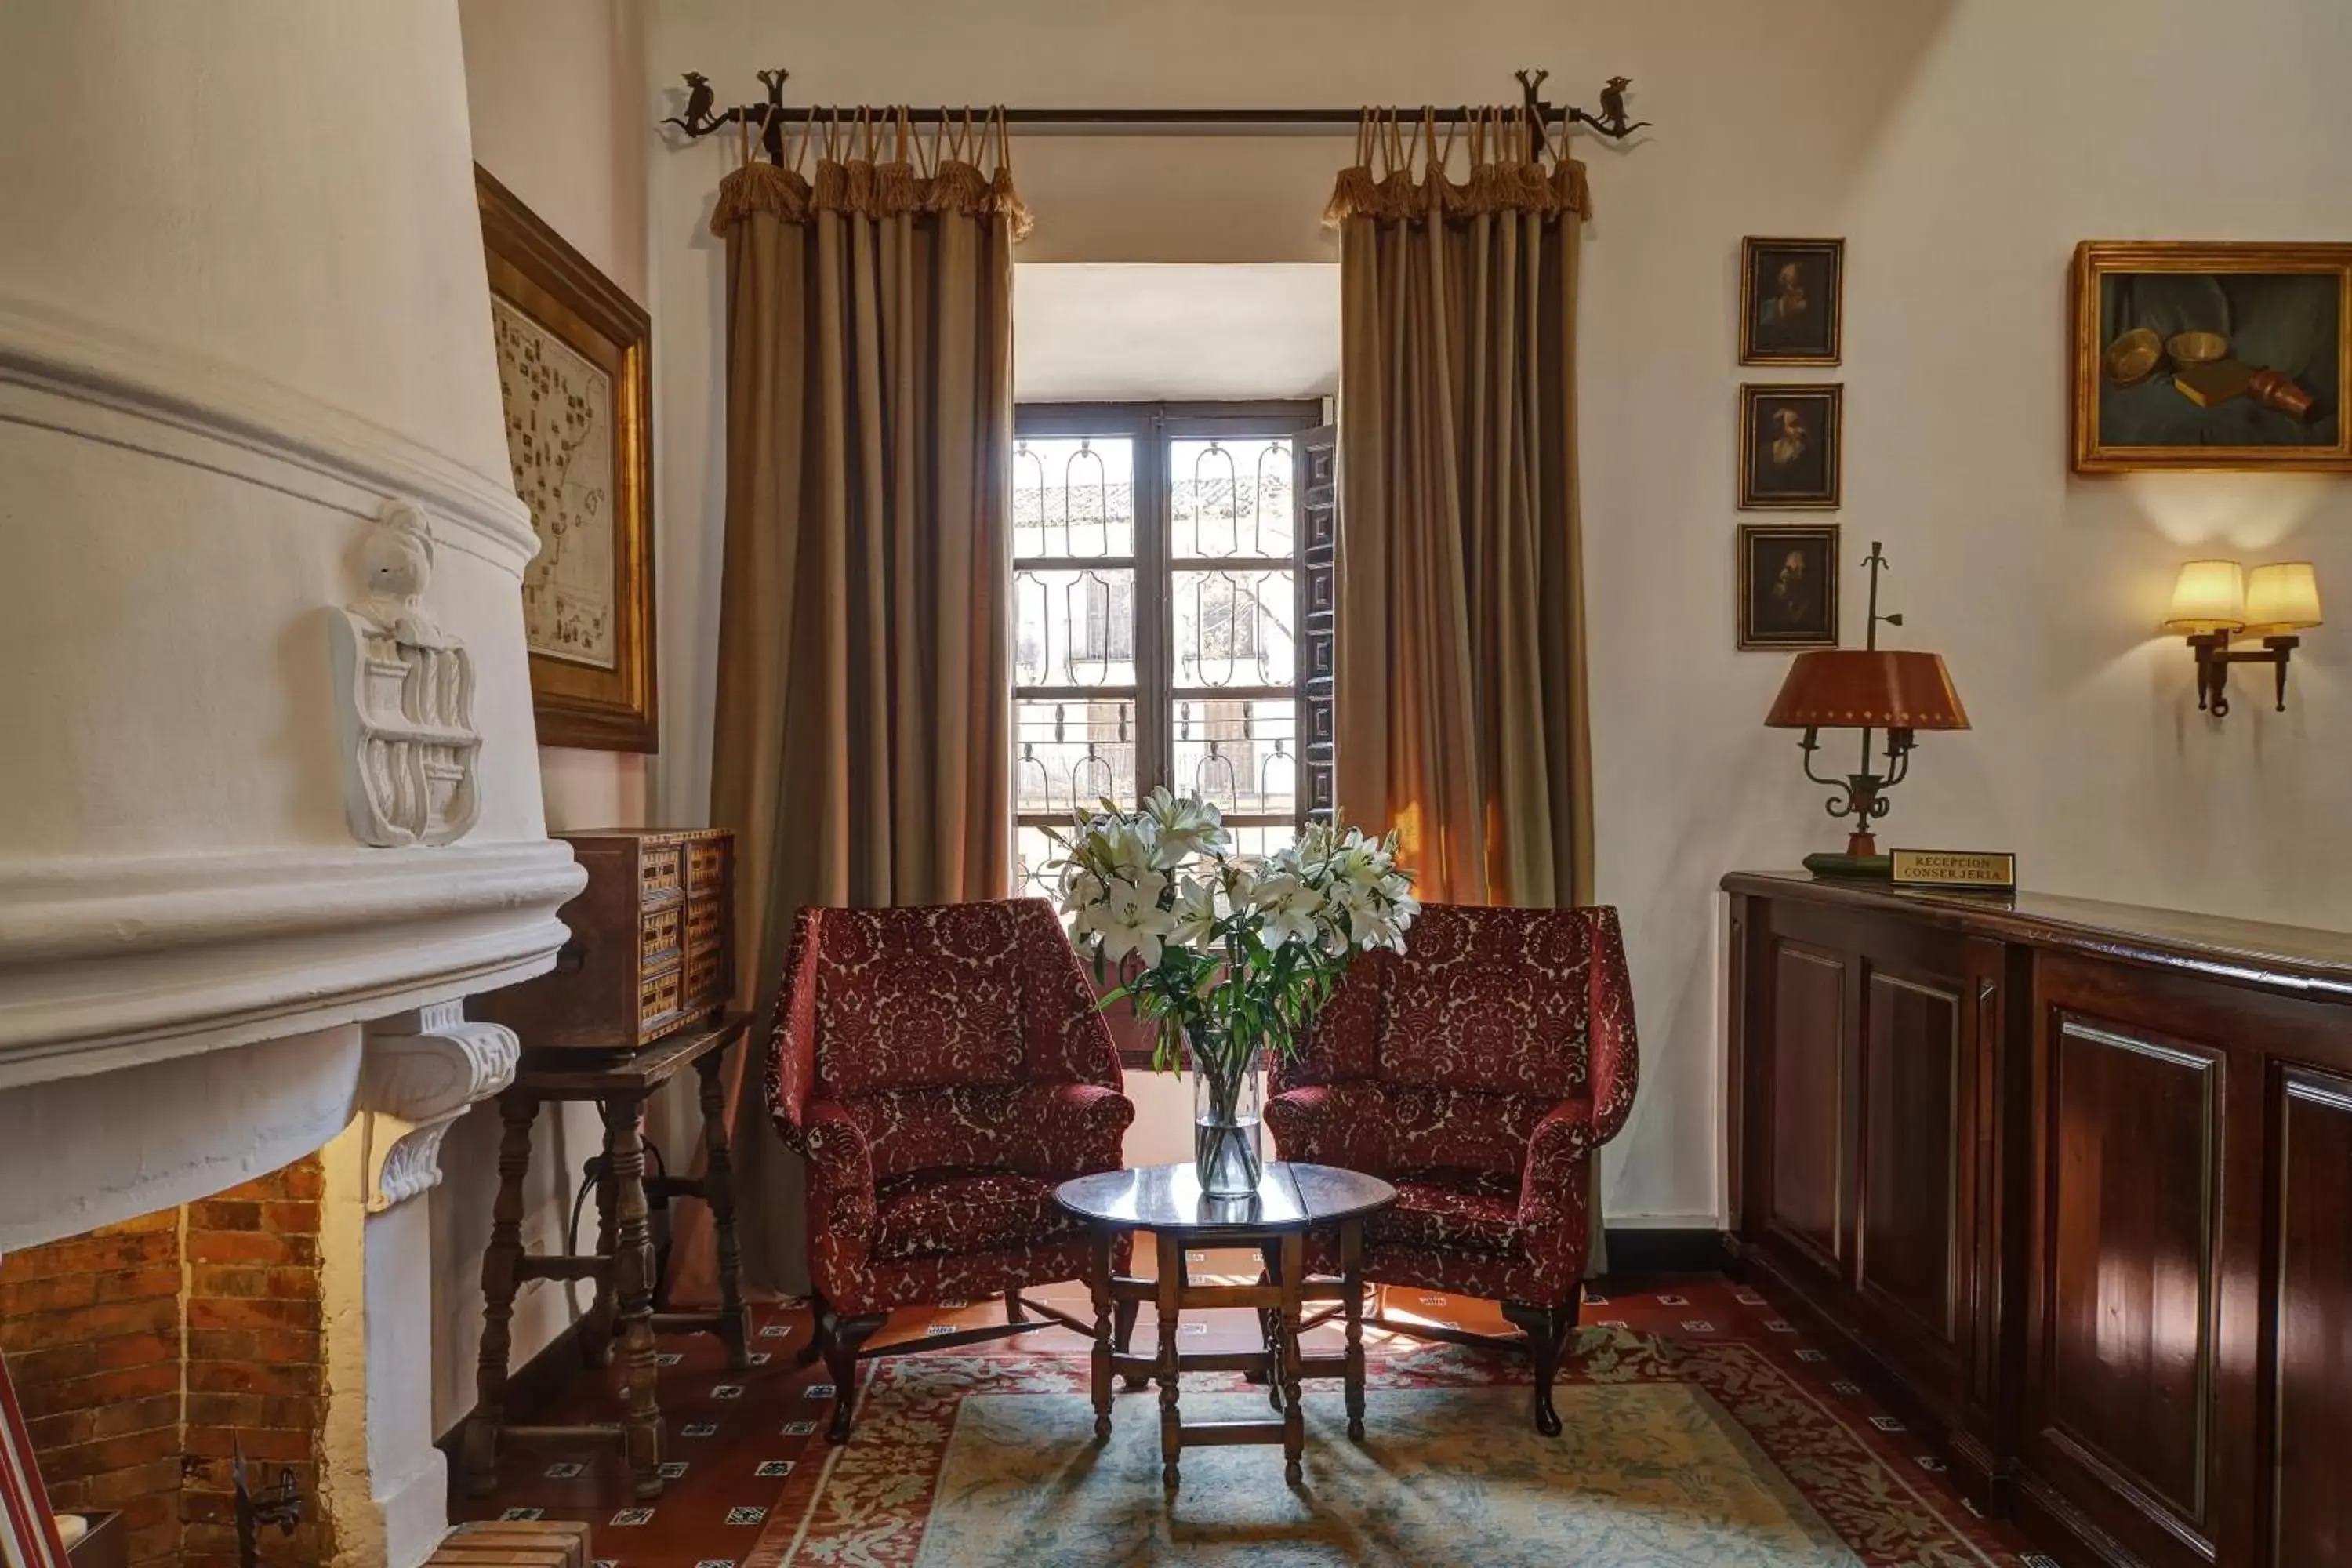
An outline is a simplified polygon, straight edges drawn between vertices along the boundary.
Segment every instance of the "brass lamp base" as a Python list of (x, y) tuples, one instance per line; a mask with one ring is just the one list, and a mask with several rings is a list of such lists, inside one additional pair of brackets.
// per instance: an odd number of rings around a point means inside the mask
[(1892, 857), (1885, 855), (1861, 855), (1823, 852), (1807, 856), (1802, 862), (1803, 868), (1816, 878), (1890, 880), (1892, 874)]

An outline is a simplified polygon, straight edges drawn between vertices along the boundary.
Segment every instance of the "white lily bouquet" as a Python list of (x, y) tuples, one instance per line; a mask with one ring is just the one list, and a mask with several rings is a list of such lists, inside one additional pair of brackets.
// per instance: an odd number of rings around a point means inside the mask
[(1092, 961), (1098, 982), (1118, 975), (1105, 1006), (1125, 997), (1155, 1031), (1154, 1067), (1165, 1071), (1185, 1062), (1195, 1075), (1195, 1162), (1203, 1191), (1215, 1197), (1255, 1193), (1263, 1168), (1257, 1069), (1262, 1050), (1287, 1057), (1355, 953), (1377, 946), (1402, 951), (1404, 932), (1418, 913), (1412, 876), (1396, 863), (1397, 835), (1370, 840), (1358, 829), (1311, 824), (1292, 845), (1258, 859), (1237, 855), (1215, 805), (1156, 789), (1140, 810), (1122, 811), (1108, 801), (1060, 835), (1059, 900), (1074, 944)]

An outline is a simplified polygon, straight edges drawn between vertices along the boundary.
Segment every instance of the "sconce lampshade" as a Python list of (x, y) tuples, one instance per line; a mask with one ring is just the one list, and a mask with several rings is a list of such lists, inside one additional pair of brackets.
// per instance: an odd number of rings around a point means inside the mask
[(2246, 584), (2240, 563), (2224, 559), (2186, 562), (2180, 569), (2164, 626), (2174, 632), (2201, 635), (2221, 630), (2236, 631), (2246, 624)]
[(2290, 562), (2256, 566), (2246, 581), (2244, 607), (2245, 629), (2248, 636), (2282, 636), (2323, 625), (2315, 570), (2309, 562)]
[(1765, 724), (1779, 728), (1876, 728), (1926, 730), (1964, 730), (1970, 725), (1939, 655), (1912, 650), (1823, 649), (1800, 653), (1792, 662)]

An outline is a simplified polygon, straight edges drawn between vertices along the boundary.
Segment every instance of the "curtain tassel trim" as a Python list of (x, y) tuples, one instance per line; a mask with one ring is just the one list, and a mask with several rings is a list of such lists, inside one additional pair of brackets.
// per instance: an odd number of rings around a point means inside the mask
[(822, 213), (850, 213), (877, 220), (909, 213), (953, 213), (979, 218), (1003, 217), (1015, 242), (1029, 236), (1034, 221), (1014, 184), (1002, 110), (965, 110), (961, 123), (943, 120), (929, 139), (908, 127), (904, 110), (810, 110), (801, 123), (784, 127), (785, 161), (762, 161), (747, 137), (742, 143), (743, 161), (721, 181), (709, 226), (719, 237), (755, 214), (767, 214), (784, 223), (799, 225)]

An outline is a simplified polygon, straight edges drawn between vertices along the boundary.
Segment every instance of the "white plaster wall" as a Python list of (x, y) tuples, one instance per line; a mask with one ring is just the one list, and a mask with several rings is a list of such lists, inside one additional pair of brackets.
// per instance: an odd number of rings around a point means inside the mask
[[(642, 78), (642, 16), (634, 0), (458, 0), (474, 158), (634, 299), (647, 302), (647, 158), (657, 147), (647, 127)], [(471, 1410), (481, 1321), (480, 1259), (488, 1237), (500, 1125), (494, 1102), (471, 1110), (446, 1138), (443, 1183), (432, 1194), (434, 1430), (446, 1431)], [(537, 754), (548, 826), (554, 832), (646, 824), (647, 756), (638, 753), (545, 747)], [(545, 1110), (538, 1124), (525, 1239), (533, 1250), (560, 1251), (582, 1163), (600, 1147), (601, 1129), (593, 1106), (578, 1105)], [(517, 1302), (512, 1365), (520, 1366), (586, 1307), (584, 1289), (532, 1280)], [(653, 1110), (663, 1147), (683, 1149), (658, 1100)], [(658, 474), (665, 426), (657, 411), (654, 424)], [(582, 1222), (593, 1243), (593, 1208)]]
[[(709, 72), (730, 101), (754, 94), (752, 66), (788, 65), (793, 101), (1288, 104), (1496, 100), (1519, 62), (1549, 66), (1556, 96), (1590, 104), (1603, 76), (1626, 73), (1656, 132), (1635, 150), (1587, 150), (1598, 213), (1587, 234), (1580, 436), (1591, 635), (1599, 894), (1624, 910), (1645, 1051), (1643, 1095), (1605, 1163), (1607, 1207), (1617, 1221), (1710, 1222), (1720, 1207), (1718, 875), (1835, 845), (1789, 736), (1759, 728), (1786, 661), (1732, 649), (1737, 258), (1743, 233), (1845, 235), (1850, 244), (1844, 367), (1789, 376), (1847, 384), (1845, 558), (1885, 540), (1903, 643), (1944, 652), (1978, 728), (1926, 742), (1889, 824), (1895, 838), (2019, 850), (2026, 879), (2042, 889), (2336, 926), (2352, 923), (2352, 839), (2333, 826), (2352, 742), (2352, 619), (2306, 637), (2288, 715), (2244, 700), (2224, 726), (2196, 715), (2185, 653), (2155, 632), (2177, 562), (2215, 549), (2313, 558), (2337, 604), (2352, 605), (2352, 490), (2341, 480), (2231, 476), (2072, 479), (2065, 465), (2066, 263), (2076, 240), (2093, 237), (2352, 239), (2352, 102), (2340, 89), (2352, 16), (2337, 0), (1791, 0), (1765, 9), (1734, 1), (1469, 0), (1439, 12), (1410, 0), (1226, 1), (1075, 13), (1049, 0), (951, 8), (892, 0), (776, 6), (745, 0), (661, 5), (648, 17), (654, 115), (673, 111), (678, 71)], [(721, 254), (702, 226), (727, 156), (715, 141), (652, 158), (653, 306), (660, 329), (663, 736), (650, 792), (666, 819), (694, 821), (706, 810), (722, 501)], [(1318, 218), (1346, 141), (1028, 138), (1016, 144), (1017, 171), (1041, 222), (1024, 256), (1034, 262), (1330, 260)], [(1847, 635), (1859, 640), (1861, 595), (1849, 592)]]

